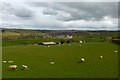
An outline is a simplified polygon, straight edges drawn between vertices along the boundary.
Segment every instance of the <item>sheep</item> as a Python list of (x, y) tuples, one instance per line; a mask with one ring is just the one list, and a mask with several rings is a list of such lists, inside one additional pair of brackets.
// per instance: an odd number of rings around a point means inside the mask
[(84, 42), (80, 40), (79, 42), (82, 43)]
[(14, 63), (14, 61), (8, 61), (8, 63)]
[(39, 44), (34, 44), (35, 46)]
[(116, 53), (119, 51), (114, 51)]
[(101, 60), (103, 57), (104, 56), (100, 56)]
[(16, 70), (17, 69), (17, 65), (10, 65), (9, 68), (11, 70)]
[(56, 63), (52, 61), (51, 63), (50, 61), (50, 64), (54, 64)]
[(85, 59), (83, 58), (81, 58), (81, 63), (85, 61)]
[(3, 63), (7, 63), (7, 61), (3, 61)]
[(50, 47), (49, 45), (48, 47)]
[(22, 70), (28, 70), (28, 67), (26, 65), (22, 65)]

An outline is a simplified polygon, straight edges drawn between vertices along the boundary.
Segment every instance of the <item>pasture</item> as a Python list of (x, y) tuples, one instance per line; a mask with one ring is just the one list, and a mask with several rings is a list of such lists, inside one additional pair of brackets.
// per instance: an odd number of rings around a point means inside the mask
[[(12, 60), (15, 62), (11, 64), (15, 64), (18, 66), (17, 70), (13, 71), (9, 71), (8, 69), (9, 63), (3, 63), (3, 78), (117, 78), (118, 76), (118, 53), (114, 53), (115, 50), (118, 50), (118, 45), (107, 42), (86, 42), (88, 43), (84, 43), (79, 46), (81, 44), (77, 43), (65, 44), (50, 46), (50, 47), (39, 45), (31, 45), (33, 44), (27, 45), (8, 46), (4, 46), (3, 49), (3, 60), (8, 60), (6, 61)], [(29, 70), (21, 70), (21, 66), (22, 64), (26, 64), (28, 66)], [(85, 58), (85, 62), (83, 63), (79, 63), (79, 62), (82, 56), (83, 57)], [(51, 66), (50, 62), (53, 61), (56, 63), (52, 65)], [(104, 56), (103, 57), (101, 60), (100, 56)]]

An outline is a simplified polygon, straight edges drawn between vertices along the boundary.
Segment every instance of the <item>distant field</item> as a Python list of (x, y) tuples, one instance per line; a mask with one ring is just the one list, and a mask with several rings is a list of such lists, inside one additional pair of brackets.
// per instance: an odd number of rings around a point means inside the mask
[[(118, 53), (114, 53), (115, 50), (118, 50), (118, 45), (106, 42), (86, 42), (88, 43), (83, 43), (81, 47), (78, 47), (79, 43), (74, 43), (70, 45), (68, 44), (57, 45), (48, 47), (36, 45), (29, 45), (5, 46), (3, 48), (3, 60), (12, 60), (16, 62), (13, 64), (17, 64), (18, 65), (18, 69), (15, 71), (10, 71), (9, 72), (8, 67), (10, 64), (6, 63), (3, 64), (3, 78), (117, 78), (118, 72)], [(26, 64), (29, 68), (29, 70), (21, 70), (20, 68), (22, 64)], [(84, 57), (86, 61), (84, 62), (86, 63), (77, 63), (79, 62), (81, 57)], [(55, 61), (55, 63), (54, 65), (50, 65), (49, 62), (51, 61)], [(103, 57), (103, 59), (100, 59), (101, 54)]]
[(60, 42), (61, 39), (57, 38), (47, 38), (49, 39), (43, 38), (30, 38), (26, 39), (22, 39), (8, 40), (3, 40), (2, 42), (2, 46), (9, 46), (22, 45), (26, 45), (33, 44), (37, 44), (41, 42), (52, 41), (56, 42)]

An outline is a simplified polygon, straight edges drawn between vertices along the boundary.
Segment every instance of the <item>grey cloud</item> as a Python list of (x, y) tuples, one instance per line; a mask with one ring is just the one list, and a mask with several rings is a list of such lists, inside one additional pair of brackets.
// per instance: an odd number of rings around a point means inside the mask
[(48, 3), (49, 2), (26, 2), (24, 3), (30, 6), (39, 7), (45, 7), (49, 6)]
[(118, 16), (120, 19), (120, 1), (118, 4)]
[[(40, 3), (42, 2), (37, 3), (33, 2), (34, 3), (28, 3), (33, 5), (32, 6), (42, 7), (51, 8), (51, 9), (56, 11), (57, 10), (66, 12), (71, 14), (72, 18), (69, 19), (72, 20), (77, 20), (84, 19), (88, 20), (92, 18), (95, 18), (95, 20), (100, 20), (105, 16), (109, 16), (117, 18), (118, 16), (118, 3), (116, 2), (52, 2), (54, 3), (50, 2), (49, 3), (47, 2), (43, 3), (45, 2)], [(69, 20), (68, 18), (67, 20)]]
[[(9, 3), (6, 3), (2, 5), (3, 11), (4, 19), (3, 19), (6, 24), (3, 26), (2, 27), (20, 28), (37, 29), (55, 29), (55, 30), (59, 29), (63, 30), (61, 29), (69, 30), (67, 29), (88, 30), (94, 29), (96, 30), (103, 29), (108, 30), (117, 29), (117, 24), (116, 20), (118, 15), (117, 14), (118, 6), (117, 4), (119, 3), (108, 3), (110, 2), (103, 3), (89, 2), (91, 3), (85, 2), (87, 3), (79, 2), (53, 2), (55, 3), (49, 2), (35, 2), (27, 3), (29, 2), (19, 5), (18, 3), (18, 5), (14, 3), (13, 4)], [(106, 20), (103, 19), (104, 16), (108, 16), (108, 19)], [(49, 16), (44, 16), (46, 15), (51, 15)]]
[[(73, 18), (74, 19), (78, 19), (76, 20), (83, 19), (88, 20), (92, 18), (95, 18), (96, 20), (100, 20), (105, 16), (109, 16), (117, 18), (118, 16), (117, 12), (118, 14), (118, 3), (116, 2), (117, 3), (113, 2), (115, 3), (109, 2), (100, 2), (102, 3), (98, 2), (85, 2), (87, 3), (82, 2), (78, 3), (80, 2), (75, 2), (69, 3), (63, 2), (65, 3), (60, 3), (60, 4), (63, 8), (57, 8), (57, 7), (55, 8), (63, 10), (71, 14)], [(65, 6), (67, 8), (64, 8)]]
[(20, 8), (18, 9), (14, 9), (13, 12), (15, 15), (21, 18), (29, 18), (33, 17), (33, 15), (32, 11), (29, 10), (24, 8)]
[(57, 12), (51, 9), (44, 9), (43, 14), (48, 15), (56, 15), (57, 13)]
[(28, 18), (32, 18), (33, 16), (33, 12), (27, 8), (23, 6), (13, 6), (12, 4), (8, 3), (3, 3), (2, 9), (4, 10), (8, 13), (12, 15), (14, 15), (20, 18), (25, 18), (23, 19)]

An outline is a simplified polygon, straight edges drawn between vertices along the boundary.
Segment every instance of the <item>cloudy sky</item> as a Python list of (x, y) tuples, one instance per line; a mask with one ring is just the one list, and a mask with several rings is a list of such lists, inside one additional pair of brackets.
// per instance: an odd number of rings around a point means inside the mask
[(2, 13), (0, 17), (0, 28), (11, 28), (24, 29), (28, 29), (51, 30), (90, 30), (117, 30), (118, 28), (118, 3), (116, 2), (2, 2), (2, 4), (0, 7), (2, 11)]

